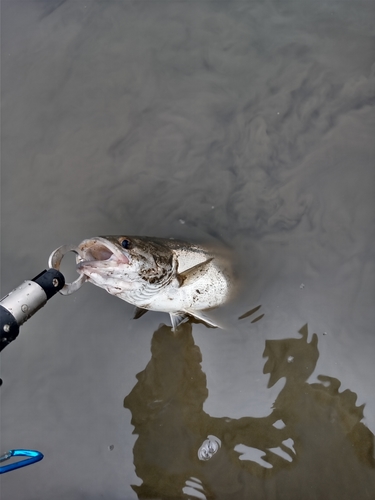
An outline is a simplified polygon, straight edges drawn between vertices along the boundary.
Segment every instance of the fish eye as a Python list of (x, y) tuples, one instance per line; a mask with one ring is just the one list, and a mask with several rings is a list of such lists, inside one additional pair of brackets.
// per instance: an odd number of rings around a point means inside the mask
[(130, 241), (128, 239), (124, 239), (120, 242), (121, 244), (121, 246), (125, 249), (129, 249), (131, 245)]

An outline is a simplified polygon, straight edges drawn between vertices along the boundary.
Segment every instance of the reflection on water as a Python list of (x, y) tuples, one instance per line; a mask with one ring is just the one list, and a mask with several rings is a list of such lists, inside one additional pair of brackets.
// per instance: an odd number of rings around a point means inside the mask
[(306, 381), (314, 370), (319, 356), (317, 334), (309, 343), (307, 325), (300, 329), (301, 337), (266, 341), (264, 373), (270, 373), (269, 388), (281, 378), (285, 378), (285, 384), (275, 401), (272, 413), (262, 418), (247, 416), (238, 419), (210, 417), (202, 408), (208, 394), (206, 377), (201, 368), (201, 353), (192, 336), (192, 322), (182, 324), (174, 334), (169, 327), (163, 325), (154, 333), (151, 346), (152, 357), (144, 370), (137, 375), (138, 382), (124, 401), (124, 406), (131, 411), (134, 431), (138, 438), (134, 446), (134, 462), (137, 475), (142, 481), (141, 486), (132, 486), (140, 499), (173, 498), (239, 499), (246, 498), (301, 498), (301, 491), (305, 498), (372, 498), (375, 485), (374, 436), (362, 422), (363, 406), (356, 406), (357, 395), (349, 390), (339, 392), (340, 382), (336, 379), (321, 375), (317, 378), (322, 382), (310, 384)]

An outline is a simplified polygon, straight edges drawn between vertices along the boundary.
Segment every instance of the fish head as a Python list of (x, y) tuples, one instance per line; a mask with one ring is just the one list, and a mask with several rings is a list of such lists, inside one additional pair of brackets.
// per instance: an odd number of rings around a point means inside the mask
[(151, 238), (130, 236), (100, 236), (84, 240), (78, 245), (77, 266), (78, 273), (85, 275), (90, 282), (105, 289), (111, 294), (120, 296), (137, 289), (146, 287), (157, 288), (163, 286), (172, 279), (177, 267), (175, 256), (169, 248)]

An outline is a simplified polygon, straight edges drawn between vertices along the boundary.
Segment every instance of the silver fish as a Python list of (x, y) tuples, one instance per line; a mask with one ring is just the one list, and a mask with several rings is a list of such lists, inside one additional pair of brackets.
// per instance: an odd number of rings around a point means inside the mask
[(165, 312), (170, 314), (173, 330), (190, 315), (191, 316), (213, 327), (219, 326), (202, 311), (219, 306), (229, 299), (233, 288), (232, 276), (226, 260), (219, 252), (213, 252), (197, 245), (171, 239), (131, 236), (101, 236), (83, 240), (78, 247), (77, 264), (78, 272), (85, 275), (90, 282), (127, 302), (136, 306), (135, 319), (141, 316), (148, 310)]

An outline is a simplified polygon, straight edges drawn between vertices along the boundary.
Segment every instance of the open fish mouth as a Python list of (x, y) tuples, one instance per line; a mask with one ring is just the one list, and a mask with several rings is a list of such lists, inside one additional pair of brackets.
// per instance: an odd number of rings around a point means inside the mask
[(117, 248), (116, 245), (101, 237), (84, 240), (78, 247), (80, 252), (77, 256), (77, 271), (83, 271), (88, 268), (99, 268), (114, 267), (120, 265), (126, 265), (130, 264), (130, 255), (124, 250)]

